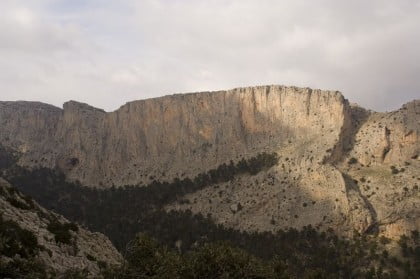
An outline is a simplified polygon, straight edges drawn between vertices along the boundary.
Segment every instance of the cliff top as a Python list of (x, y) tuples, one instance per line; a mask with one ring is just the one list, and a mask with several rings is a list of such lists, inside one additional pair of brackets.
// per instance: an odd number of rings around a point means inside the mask
[[(169, 94), (157, 97), (148, 98), (130, 101), (122, 105), (114, 111), (109, 111), (112, 112), (117, 111), (125, 107), (135, 104), (171, 98), (174, 99), (186, 99), (192, 97), (207, 95), (208, 96), (215, 94), (232, 93), (251, 92), (255, 90), (259, 90), (266, 89), (267, 91), (274, 88), (281, 91), (290, 90), (296, 93), (304, 93), (321, 92), (331, 94), (336, 94), (344, 99), (344, 97), (340, 91), (336, 90), (326, 90), (307, 87), (303, 87), (280, 85), (276, 85), (263, 85), (240, 87), (236, 87), (231, 89), (225, 90), (205, 91)], [(0, 101), (0, 108), (7, 106), (7, 107), (22, 108), (40, 109), (58, 111), (93, 111), (109, 113), (103, 109), (95, 107), (85, 103), (73, 100), (71, 100), (64, 103), (62, 109), (53, 105), (37, 101)], [(402, 105), (400, 109), (419, 106), (420, 99), (416, 99)], [(353, 106), (361, 107), (360, 105), (353, 103), (350, 104)], [(375, 112), (369, 109), (368, 109), (370, 112)], [(397, 109), (393, 111), (399, 110)]]

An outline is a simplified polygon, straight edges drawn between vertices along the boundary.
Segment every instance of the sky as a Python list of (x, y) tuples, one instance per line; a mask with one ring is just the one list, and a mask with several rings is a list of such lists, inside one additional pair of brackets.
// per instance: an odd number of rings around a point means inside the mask
[(118, 0), (0, 0), (0, 100), (21, 100), (40, 101), (61, 107), (67, 100), (75, 100), (111, 111), (130, 101), (178, 93), (218, 90), (257, 85), (281, 84), (341, 91), (347, 99), (367, 108), (379, 111), (392, 110), (413, 99), (420, 99), (420, 0), (316, 0), (312, 1), (292, 0)]

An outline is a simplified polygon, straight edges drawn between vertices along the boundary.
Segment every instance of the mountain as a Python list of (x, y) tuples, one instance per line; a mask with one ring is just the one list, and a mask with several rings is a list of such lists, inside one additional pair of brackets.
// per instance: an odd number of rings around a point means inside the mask
[[(13, 187), (5, 180), (0, 177), (0, 252), (0, 277), (5, 278), (44, 278), (48, 274), (58, 276), (68, 272), (79, 270), (89, 277), (99, 274), (100, 270), (113, 265), (119, 265), (122, 261), (122, 257), (105, 235), (98, 233), (92, 233), (59, 215), (49, 211), (41, 207), (29, 197), (21, 193)], [(33, 274), (26, 274), (29, 269)]]
[(1, 138), (3, 145), (12, 147), (22, 153), (20, 164), (27, 166), (44, 166), (50, 168), (58, 166), (70, 180), (79, 180), (83, 185), (105, 187), (127, 185), (147, 184), (156, 179), (169, 181), (176, 177), (191, 177), (232, 160), (236, 161), (243, 157), (251, 157), (259, 152), (278, 150), (292, 140), (296, 143), (316, 140), (319, 144), (319, 153), (331, 148), (337, 143), (348, 113), (345, 99), (337, 92), (324, 92), (317, 90), (272, 86), (267, 87), (244, 88), (227, 91), (184, 94), (131, 102), (110, 113), (73, 101), (64, 104), (63, 110), (39, 103), (17, 102), (0, 104)]
[[(420, 228), (420, 205), (419, 194), (420, 172), (420, 100), (415, 100), (392, 112), (386, 113), (374, 112), (349, 103), (340, 92), (281, 86), (259, 86), (222, 91), (181, 94), (131, 102), (110, 113), (75, 101), (66, 102), (62, 109), (46, 104), (30, 102), (0, 102), (0, 144), (16, 156), (18, 166), (32, 171), (40, 168), (58, 170), (68, 182), (105, 191), (114, 187), (120, 188), (127, 185), (148, 188), (166, 183), (172, 185), (189, 180), (195, 182), (204, 177), (210, 182), (200, 183), (200, 187), (182, 188), (172, 197), (165, 198), (164, 210), (198, 213), (225, 227), (249, 232), (274, 231), (290, 228), (300, 229), (309, 225), (323, 231), (331, 229), (343, 236), (350, 236), (356, 231), (362, 233), (375, 233), (395, 239)], [(253, 162), (264, 163), (255, 171), (238, 171), (250, 166)], [(235, 175), (221, 176), (222, 170), (236, 170)], [(276, 163), (264, 164), (273, 159), (265, 160), (267, 154), (274, 154)]]

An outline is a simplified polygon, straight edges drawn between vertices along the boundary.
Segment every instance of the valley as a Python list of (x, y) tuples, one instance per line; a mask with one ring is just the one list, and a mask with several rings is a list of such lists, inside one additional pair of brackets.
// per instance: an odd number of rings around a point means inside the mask
[[(418, 269), (418, 240), (416, 236), (420, 228), (420, 100), (415, 100), (392, 112), (384, 113), (370, 111), (349, 102), (339, 92), (273, 85), (241, 88), (224, 91), (181, 94), (131, 102), (110, 113), (71, 100), (62, 109), (41, 103), (25, 102), (0, 102), (0, 174), (6, 181), (47, 209), (55, 212), (91, 231), (96, 231), (106, 235), (121, 254), (125, 255), (140, 232), (156, 239), (156, 243), (142, 235), (137, 242), (172, 251), (170, 255), (187, 266), (189, 255), (198, 249), (229, 249), (224, 246), (205, 246), (224, 241), (261, 261), (268, 275), (272, 270), (272, 259), (282, 266), (285, 278), (311, 278), (305, 271), (334, 276), (339, 270), (343, 278), (380, 274), (389, 278), (403, 274), (414, 277)], [(136, 267), (128, 265), (116, 273), (134, 272)]]

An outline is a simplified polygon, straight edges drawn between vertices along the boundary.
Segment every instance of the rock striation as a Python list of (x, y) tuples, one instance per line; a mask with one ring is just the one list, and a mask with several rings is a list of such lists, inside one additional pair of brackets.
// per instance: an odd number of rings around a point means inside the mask
[(175, 177), (184, 176), (191, 176), (243, 156), (247, 157), (266, 150), (272, 150), (290, 141), (308, 142), (318, 140), (325, 150), (333, 146), (338, 139), (346, 114), (347, 102), (339, 92), (315, 90), (303, 88), (276, 86), (263, 86), (235, 89), (227, 91), (198, 93), (170, 96), (127, 103), (118, 110), (108, 113), (90, 106), (72, 101), (65, 103), (62, 110), (45, 104), (26, 102), (0, 102), (0, 140), (3, 145), (15, 148), (21, 153), (20, 164), (30, 167), (44, 166), (51, 168), (58, 167), (66, 173), (69, 179), (78, 180), (85, 185), (106, 187), (130, 184), (146, 184), (155, 178), (170, 180)]
[(253, 176), (242, 176), (230, 182), (203, 189), (185, 197), (191, 202), (170, 204), (167, 209), (188, 210), (210, 216), (218, 223), (244, 230), (275, 230), (281, 228), (311, 225), (323, 229), (331, 228), (348, 235), (355, 229), (360, 232), (377, 231), (390, 237), (396, 237), (413, 229), (419, 229), (420, 208), (419, 203), (420, 101), (416, 100), (403, 106), (400, 110), (388, 113), (372, 112), (351, 104), (339, 92), (273, 85), (241, 88), (224, 91), (181, 94), (131, 102), (110, 113), (75, 101), (66, 102), (62, 109), (40, 103), (22, 102), (0, 102), (0, 143), (20, 153), (19, 164), (29, 168), (40, 167), (57, 168), (64, 172), (68, 180), (79, 181), (85, 186), (103, 187), (130, 185), (148, 185), (152, 180), (171, 181), (175, 178), (193, 177), (225, 163), (255, 156), (263, 152), (276, 152), (281, 160), (277, 166)]

